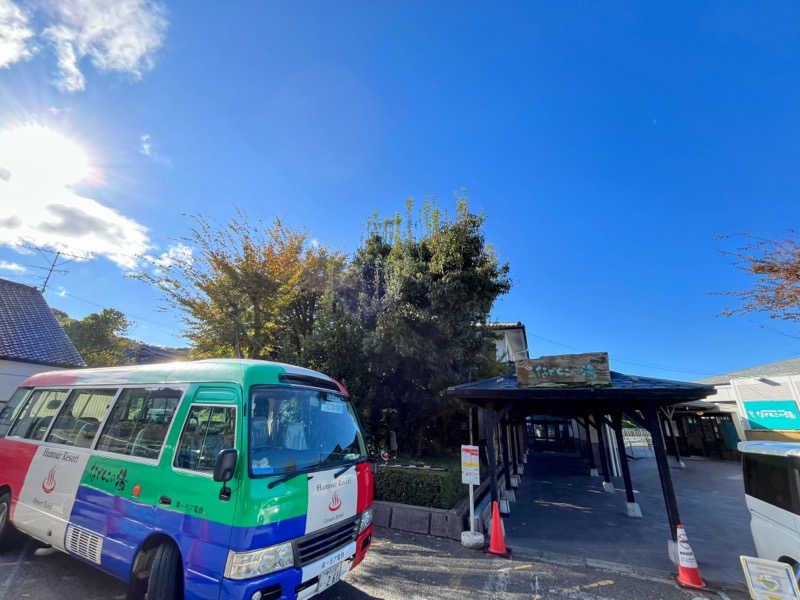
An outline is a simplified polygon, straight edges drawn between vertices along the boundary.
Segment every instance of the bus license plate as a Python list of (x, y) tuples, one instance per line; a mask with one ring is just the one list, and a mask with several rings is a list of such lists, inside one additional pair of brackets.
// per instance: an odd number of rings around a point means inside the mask
[(319, 578), (317, 591), (320, 592), (330, 587), (339, 581), (340, 577), (341, 577), (342, 563), (339, 563), (327, 569), (326, 569), (319, 574)]

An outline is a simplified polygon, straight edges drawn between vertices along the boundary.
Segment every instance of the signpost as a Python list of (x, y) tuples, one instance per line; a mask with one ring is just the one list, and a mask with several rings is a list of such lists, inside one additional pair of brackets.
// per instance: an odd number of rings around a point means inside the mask
[(610, 385), (610, 373), (608, 356), (607, 352), (544, 356), (533, 359), (523, 359), (515, 363), (518, 386), (523, 387), (546, 386), (605, 386)]
[(479, 450), (478, 446), (470, 445), (461, 445), (461, 459), (462, 483), (468, 485), (469, 491), (469, 517), (470, 527), (468, 532), (462, 532), (462, 544), (468, 547), (480, 547), (483, 543), (483, 535), (479, 532), (475, 532), (474, 503), (474, 495), (473, 486), (480, 484)]
[(751, 429), (800, 429), (800, 414), (795, 400), (788, 399), (784, 400), (768, 400), (744, 401), (743, 404)]
[(785, 563), (747, 556), (740, 556), (741, 563), (752, 600), (800, 600), (800, 592), (791, 566)]

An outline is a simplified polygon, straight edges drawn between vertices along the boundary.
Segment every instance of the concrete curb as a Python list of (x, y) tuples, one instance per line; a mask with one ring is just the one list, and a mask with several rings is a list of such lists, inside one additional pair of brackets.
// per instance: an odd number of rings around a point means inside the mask
[(459, 540), (464, 529), (465, 511), (455, 509), (443, 509), (424, 507), (392, 502), (373, 501), (374, 513), (373, 521), (376, 526), (392, 529)]

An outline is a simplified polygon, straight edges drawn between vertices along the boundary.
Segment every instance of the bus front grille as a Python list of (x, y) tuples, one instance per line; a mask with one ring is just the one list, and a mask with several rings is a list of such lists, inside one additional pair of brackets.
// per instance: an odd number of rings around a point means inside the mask
[(300, 567), (315, 561), (355, 540), (358, 532), (359, 517), (356, 516), (326, 529), (300, 538), (295, 543), (296, 566)]

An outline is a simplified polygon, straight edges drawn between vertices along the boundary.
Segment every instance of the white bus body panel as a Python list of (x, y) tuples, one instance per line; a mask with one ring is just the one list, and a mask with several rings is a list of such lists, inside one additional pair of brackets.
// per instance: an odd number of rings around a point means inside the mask
[(86, 451), (49, 448), (43, 445), (38, 448), (30, 465), (13, 514), (13, 524), (27, 534), (60, 550), (65, 550), (65, 534), (75, 498), (88, 457)]
[(776, 561), (782, 558), (790, 558), (796, 563), (800, 563), (800, 530), (798, 526), (798, 516), (791, 512), (745, 494), (746, 503), (751, 515), (750, 527), (758, 557)]

